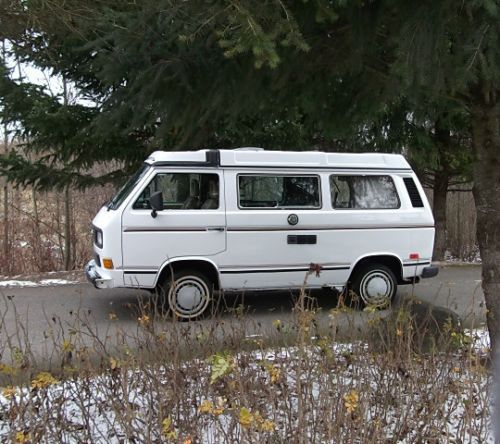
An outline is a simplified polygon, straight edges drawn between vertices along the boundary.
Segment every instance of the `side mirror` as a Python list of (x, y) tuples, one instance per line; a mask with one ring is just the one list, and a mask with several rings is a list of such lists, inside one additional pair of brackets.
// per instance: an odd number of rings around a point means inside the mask
[(164, 209), (163, 202), (163, 196), (161, 191), (160, 191), (153, 193), (150, 197), (149, 201), (152, 209), (151, 214), (152, 217), (155, 218), (157, 217), (157, 213), (158, 211), (162, 211)]

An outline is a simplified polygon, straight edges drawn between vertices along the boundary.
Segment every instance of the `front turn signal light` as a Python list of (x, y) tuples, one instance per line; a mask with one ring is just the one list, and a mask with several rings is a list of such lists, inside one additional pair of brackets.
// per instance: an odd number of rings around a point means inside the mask
[(103, 258), (102, 262), (105, 269), (110, 269), (110, 270), (114, 268), (113, 262), (112, 259), (108, 258)]

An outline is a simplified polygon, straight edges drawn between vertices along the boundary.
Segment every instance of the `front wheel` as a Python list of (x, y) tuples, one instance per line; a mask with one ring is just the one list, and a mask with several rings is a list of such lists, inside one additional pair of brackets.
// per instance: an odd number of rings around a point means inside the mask
[(363, 305), (370, 306), (377, 308), (382, 308), (388, 306), (392, 301), (397, 291), (397, 280), (392, 270), (387, 266), (380, 264), (371, 264), (364, 267), (357, 272), (352, 282), (352, 291), (360, 298)]
[(174, 273), (174, 280), (169, 283), (166, 289), (166, 298), (170, 309), (174, 315), (181, 320), (192, 320), (201, 317), (206, 311), (210, 305), (213, 293), (213, 283), (202, 273), (192, 270), (184, 270)]

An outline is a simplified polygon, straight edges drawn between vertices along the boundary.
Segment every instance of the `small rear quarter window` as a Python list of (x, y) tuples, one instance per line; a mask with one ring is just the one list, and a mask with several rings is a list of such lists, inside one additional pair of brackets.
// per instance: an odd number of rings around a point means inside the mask
[(414, 181), (412, 177), (406, 177), (402, 179), (404, 182), (413, 207), (416, 208), (423, 208), (424, 206), (422, 199)]

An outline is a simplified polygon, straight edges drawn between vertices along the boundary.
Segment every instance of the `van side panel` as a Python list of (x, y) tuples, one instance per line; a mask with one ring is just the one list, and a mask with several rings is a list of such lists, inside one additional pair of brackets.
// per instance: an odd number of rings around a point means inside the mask
[[(410, 254), (419, 253), (419, 263), (430, 263), (434, 231), (432, 215), (429, 208), (413, 208), (404, 192), (402, 179), (393, 175), (401, 202), (401, 209), (391, 210), (332, 209), (329, 180), (331, 172), (321, 172), (322, 209), (239, 209), (238, 204), (237, 180), (238, 170), (226, 171), (227, 223), (227, 250), (218, 257), (222, 288), (229, 289), (252, 288), (280, 288), (301, 287), (310, 263), (317, 263), (323, 267), (318, 277), (314, 273), (308, 277), (308, 286), (314, 287), (329, 286), (343, 286), (349, 278), (352, 269), (360, 258), (372, 255), (395, 255), (403, 262), (404, 277), (415, 275), (415, 260), (410, 260)], [(301, 236), (310, 243), (290, 243), (290, 236)], [(298, 223), (292, 227), (286, 219), (293, 213), (298, 217)], [(296, 174), (311, 174), (311, 171), (296, 170)], [(259, 169), (252, 172), (258, 175)]]

